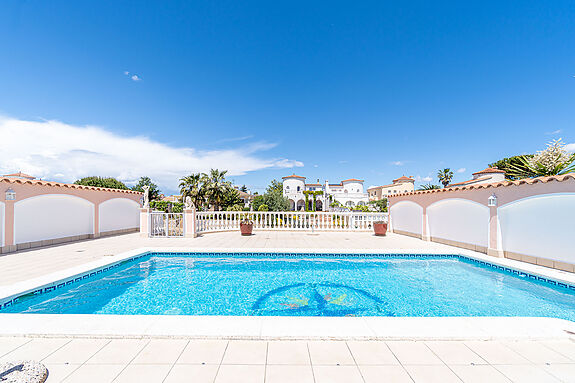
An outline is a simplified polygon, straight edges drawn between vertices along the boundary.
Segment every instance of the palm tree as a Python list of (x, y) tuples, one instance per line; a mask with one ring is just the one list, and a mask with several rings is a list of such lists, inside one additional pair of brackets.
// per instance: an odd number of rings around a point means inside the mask
[(440, 189), (440, 186), (433, 184), (424, 184), (420, 186), (419, 191), (428, 190)]
[(181, 181), (179, 185), (182, 198), (185, 202), (187, 196), (191, 197), (192, 201), (197, 208), (201, 208), (203, 206), (205, 198), (205, 191), (202, 186), (203, 180), (202, 180), (204, 175), (200, 173), (196, 173), (182, 178), (179, 180)]
[(442, 170), (439, 170), (437, 176), (440, 182), (443, 184), (444, 188), (448, 186), (450, 184), (454, 174), (450, 169), (451, 168), (446, 168)]
[(209, 174), (204, 175), (204, 183), (206, 191), (206, 195), (210, 204), (214, 207), (215, 210), (218, 210), (225, 198), (226, 194), (231, 187), (230, 183), (225, 181), (225, 176), (228, 171), (220, 171), (217, 169), (211, 169)]

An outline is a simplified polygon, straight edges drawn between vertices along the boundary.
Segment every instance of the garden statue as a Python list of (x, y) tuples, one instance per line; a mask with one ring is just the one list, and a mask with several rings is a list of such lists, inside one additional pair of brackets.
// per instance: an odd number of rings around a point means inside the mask
[(185, 208), (186, 210), (190, 210), (194, 208), (192, 207), (194, 206), (192, 200), (190, 196), (186, 196), (185, 201)]
[(150, 187), (149, 185), (145, 185), (143, 186), (144, 194), (143, 208), (149, 208), (149, 191)]

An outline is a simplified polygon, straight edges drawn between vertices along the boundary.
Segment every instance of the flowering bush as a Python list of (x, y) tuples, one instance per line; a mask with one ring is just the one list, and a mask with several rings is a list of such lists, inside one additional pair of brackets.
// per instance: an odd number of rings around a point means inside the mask
[(570, 153), (566, 150), (565, 145), (560, 138), (549, 143), (544, 151), (539, 151), (534, 155), (528, 158), (527, 156), (518, 158), (520, 163), (512, 165), (510, 175), (517, 178), (523, 178), (543, 176), (559, 175), (569, 173), (575, 171), (575, 153)]

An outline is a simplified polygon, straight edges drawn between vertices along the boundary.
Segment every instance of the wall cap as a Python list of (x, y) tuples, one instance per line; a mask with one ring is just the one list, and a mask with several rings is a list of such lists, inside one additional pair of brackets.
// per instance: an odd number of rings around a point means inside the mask
[(87, 190), (121, 193), (141, 195), (144, 193), (136, 191), (121, 189), (117, 189), (98, 187), (64, 183), (49, 181), (22, 179), (4, 177), (0, 177), (0, 182), (6, 182), (12, 184), (24, 184), (45, 186), (65, 188)]

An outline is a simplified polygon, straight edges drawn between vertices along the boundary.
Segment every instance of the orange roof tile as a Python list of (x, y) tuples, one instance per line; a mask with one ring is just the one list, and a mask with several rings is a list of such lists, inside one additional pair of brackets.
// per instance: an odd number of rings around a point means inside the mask
[(473, 175), (480, 174), (500, 173), (505, 174), (505, 171), (495, 168), (489, 168), (489, 167), (485, 169), (484, 170), (473, 173), (472, 173)]
[(291, 178), (299, 178), (304, 179), (307, 177), (298, 176), (294, 174), (293, 174), (289, 176), (282, 177), (282, 179)]
[(305, 184), (305, 186), (321, 186), (321, 184)]
[(17, 178), (0, 177), (0, 182), (6, 182), (14, 184), (26, 184), (46, 186), (54, 187), (58, 187), (78, 189), (93, 190), (98, 191), (117, 192), (131, 194), (144, 194), (141, 192), (131, 190), (117, 189), (89, 186), (73, 184), (69, 184), (57, 182)]
[(452, 192), (457, 191), (490, 188), (517, 186), (525, 184), (530, 184), (545, 183), (553, 181), (562, 182), (571, 179), (575, 180), (575, 173), (568, 173), (568, 174), (553, 176), (548, 176), (522, 179), (513, 181), (502, 181), (491, 183), (482, 183), (472, 184), (465, 186), (448, 187), (448, 188), (417, 191), (402, 193), (390, 196), (391, 198), (411, 195), (435, 193)]
[(20, 170), (18, 173), (7, 174), (2, 177), (20, 177), (30, 179), (34, 179), (36, 178), (32, 176), (21, 172)]
[(397, 178), (399, 179), (394, 179), (393, 181), (394, 183), (398, 181), (415, 181), (414, 179), (410, 177), (403, 176), (401, 177)]
[(462, 185), (479, 182), (485, 180), (492, 178), (487, 176), (485, 177), (481, 177), (474, 179), (469, 180), (460, 182), (458, 183), (449, 184), (449, 187), (458, 186), (458, 185)]
[(364, 180), (356, 179), (347, 179), (340, 182), (343, 182), (341, 183), (346, 182), (354, 181), (357, 182), (364, 182)]

